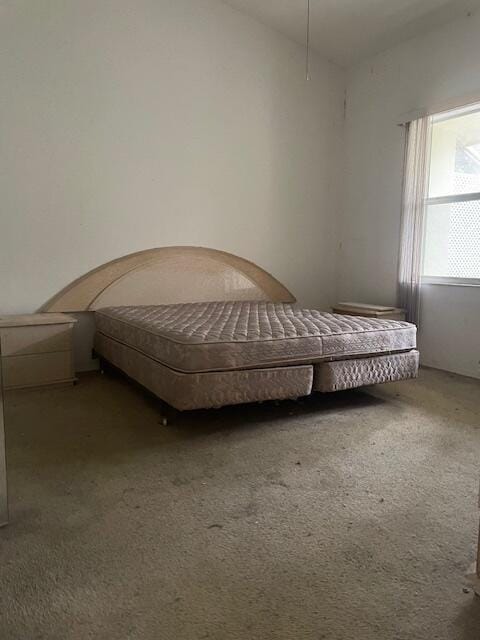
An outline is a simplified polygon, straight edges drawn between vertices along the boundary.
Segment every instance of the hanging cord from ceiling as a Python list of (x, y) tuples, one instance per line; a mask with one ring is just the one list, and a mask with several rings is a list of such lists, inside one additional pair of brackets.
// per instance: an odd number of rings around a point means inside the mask
[(306, 81), (310, 80), (310, 0), (307, 0), (306, 33)]

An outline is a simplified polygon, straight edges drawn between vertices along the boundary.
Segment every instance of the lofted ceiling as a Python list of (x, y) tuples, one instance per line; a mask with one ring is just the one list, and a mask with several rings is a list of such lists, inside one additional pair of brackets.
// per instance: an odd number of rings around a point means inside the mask
[[(311, 12), (310, 21), (310, 40), (312, 48), (341, 66), (350, 66), (360, 58), (377, 53), (410, 38), (459, 18), (480, 7), (480, 0), (310, 0)], [(305, 43), (307, 0), (223, 0), (226, 4), (261, 21), (299, 43)]]

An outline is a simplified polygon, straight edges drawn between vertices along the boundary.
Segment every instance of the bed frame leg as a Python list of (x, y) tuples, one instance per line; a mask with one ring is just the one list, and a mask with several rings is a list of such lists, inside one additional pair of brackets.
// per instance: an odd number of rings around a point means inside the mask
[(164, 401), (160, 399), (160, 412), (159, 423), (163, 426), (167, 426), (173, 423), (177, 417), (179, 412), (178, 410)]
[(98, 356), (99, 362), (99, 371), (101, 375), (104, 375), (107, 370), (108, 372), (108, 363), (105, 359), (100, 356)]

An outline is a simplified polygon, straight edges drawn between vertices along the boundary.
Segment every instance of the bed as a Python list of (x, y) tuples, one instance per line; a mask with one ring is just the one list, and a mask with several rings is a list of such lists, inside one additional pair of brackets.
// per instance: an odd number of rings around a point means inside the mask
[(415, 377), (418, 371), (418, 353), (416, 349), (416, 326), (405, 322), (341, 315), (300, 308), (286, 287), (255, 264), (225, 252), (193, 247), (167, 247), (126, 257), (95, 270), (71, 285), (49, 302), (47, 310), (94, 311), (96, 327), (94, 349), (98, 355), (150, 390), (168, 404), (180, 410), (219, 407), (225, 405), (305, 396), (315, 392), (330, 392)]

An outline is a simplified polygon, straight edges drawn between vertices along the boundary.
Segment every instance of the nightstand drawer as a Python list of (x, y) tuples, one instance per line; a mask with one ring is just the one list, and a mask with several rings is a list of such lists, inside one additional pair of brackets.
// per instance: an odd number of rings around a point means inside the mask
[(74, 377), (73, 372), (72, 354), (70, 350), (56, 353), (44, 353), (28, 355), (14, 356), (8, 356), (2, 358), (4, 380), (4, 385), (5, 389), (35, 386), (60, 382), (73, 381)]
[(3, 356), (21, 355), (67, 351), (71, 349), (71, 327), (67, 324), (54, 324), (50, 325), (9, 327), (1, 329), (2, 351)]

